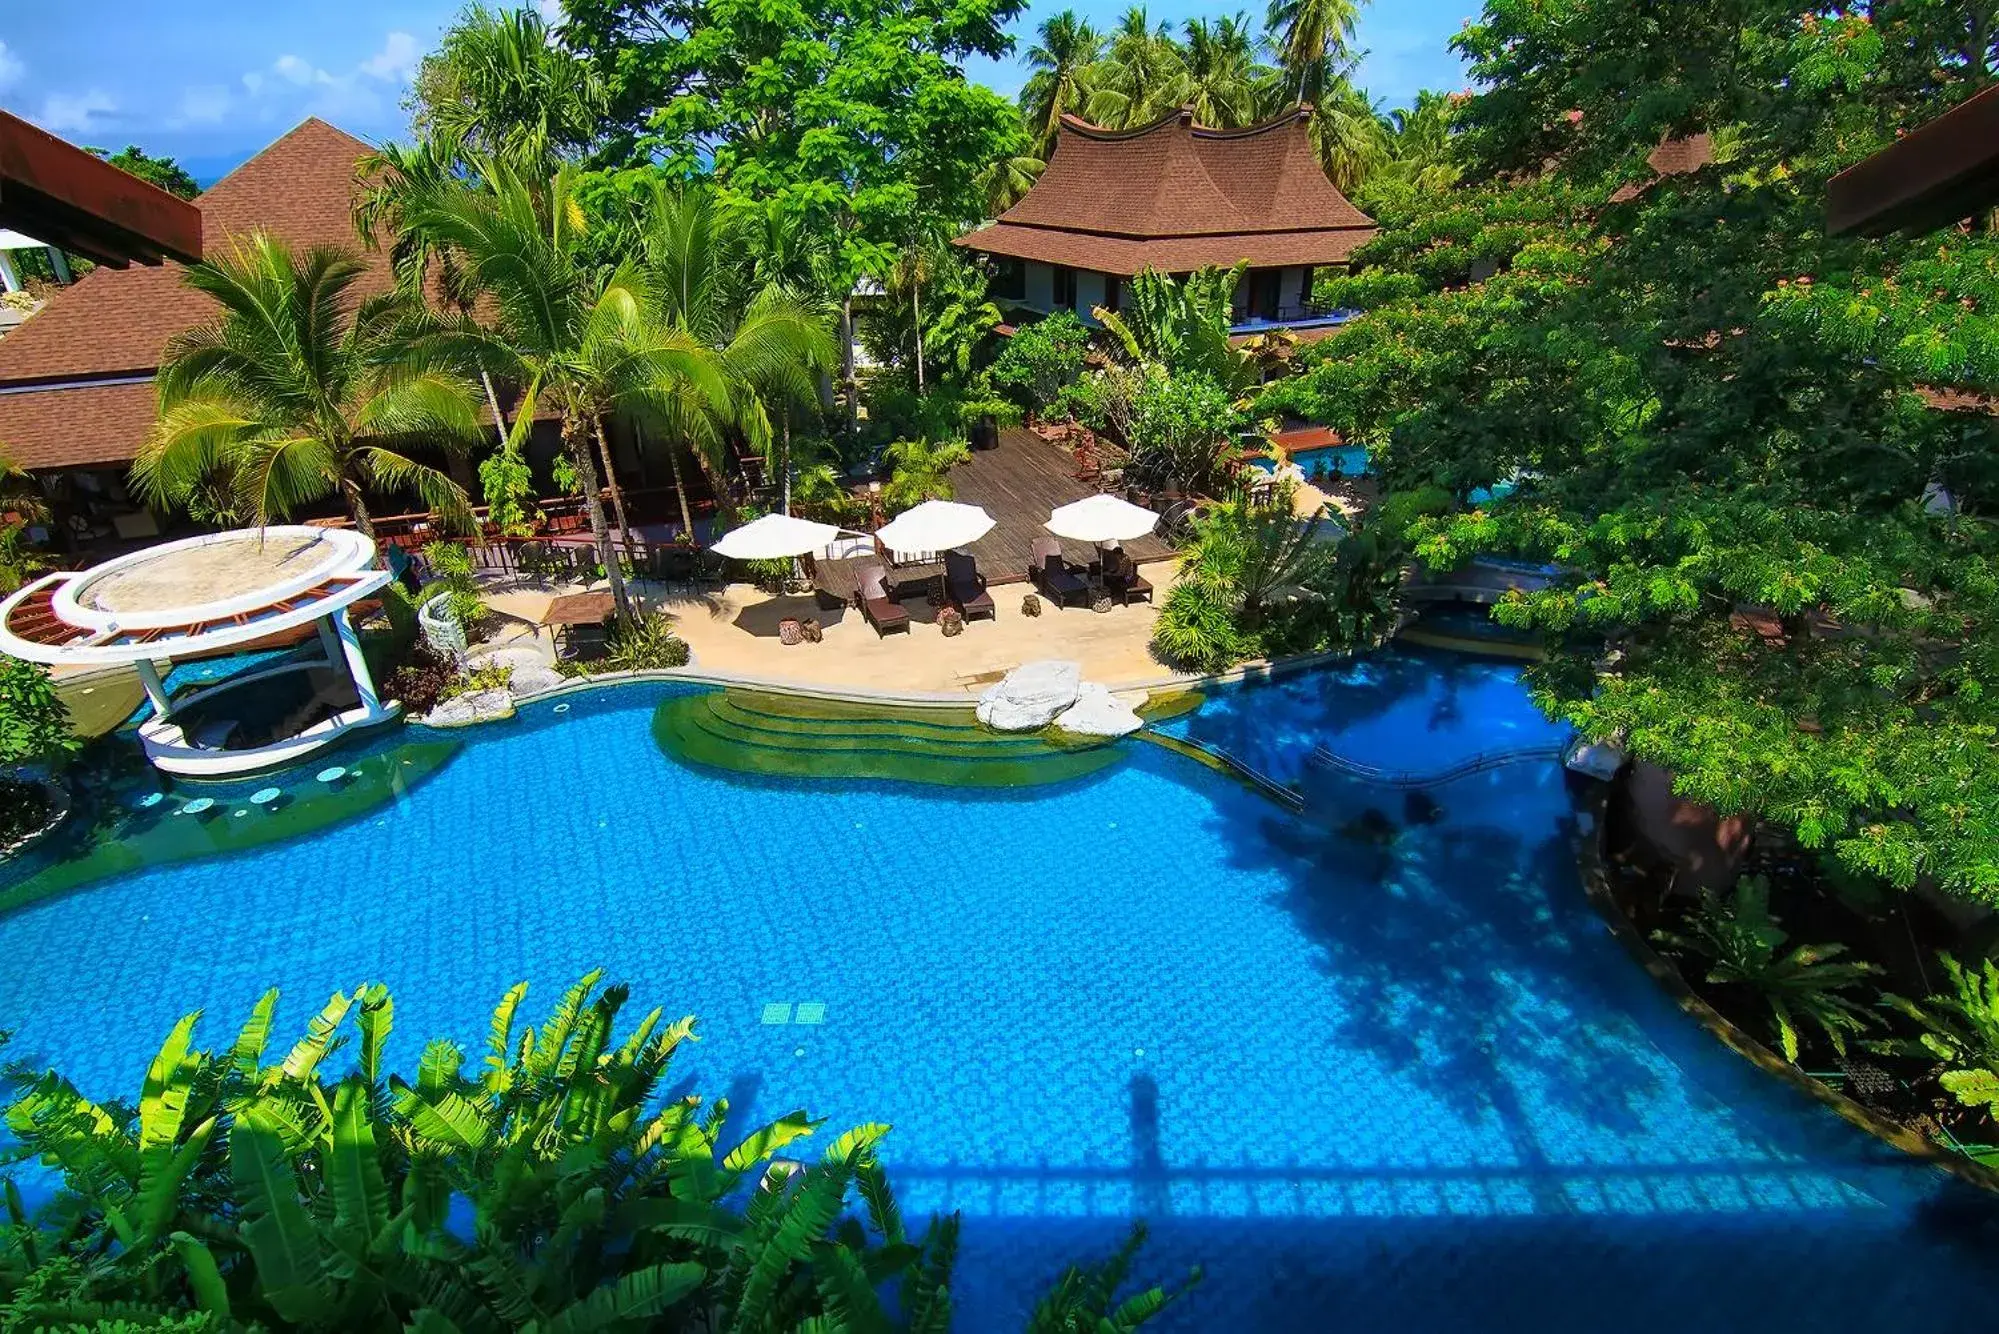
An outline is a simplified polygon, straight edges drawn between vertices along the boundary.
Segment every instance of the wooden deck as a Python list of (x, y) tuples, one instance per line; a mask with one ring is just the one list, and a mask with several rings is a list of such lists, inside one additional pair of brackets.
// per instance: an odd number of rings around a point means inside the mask
[[(1049, 535), (1043, 526), (1053, 509), (1096, 493), (1095, 485), (1077, 480), (1070, 451), (1042, 440), (1024, 428), (1003, 428), (997, 449), (974, 451), (969, 461), (950, 472), (957, 501), (981, 506), (997, 521), (994, 530), (968, 548), (989, 585), (1025, 582), (1034, 540)], [(815, 581), (821, 590), (842, 602), (851, 598), (856, 588), (855, 569), (862, 561), (817, 561)], [(901, 593), (913, 596), (925, 579), (935, 580), (941, 568), (935, 565), (909, 565), (893, 571)], [(1123, 544), (1134, 561), (1143, 563), (1172, 556), (1172, 547), (1156, 535)], [(1063, 540), (1064, 557), (1075, 566), (1087, 566), (1098, 554), (1091, 544)]]

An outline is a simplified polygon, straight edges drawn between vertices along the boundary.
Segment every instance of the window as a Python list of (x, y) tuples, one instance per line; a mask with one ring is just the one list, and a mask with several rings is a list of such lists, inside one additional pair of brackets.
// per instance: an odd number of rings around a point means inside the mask
[(1077, 278), (1075, 270), (1066, 266), (1057, 265), (1052, 267), (1052, 304), (1054, 308), (1071, 310), (1075, 309), (1077, 297)]
[(1024, 301), (1026, 292), (1026, 274), (1024, 262), (1016, 258), (1002, 257), (996, 261), (993, 279), (990, 285), (990, 294), (996, 301)]
[(1104, 282), (1104, 296), (1102, 304), (1106, 309), (1115, 312), (1120, 308), (1122, 278), (1116, 274), (1105, 275)]

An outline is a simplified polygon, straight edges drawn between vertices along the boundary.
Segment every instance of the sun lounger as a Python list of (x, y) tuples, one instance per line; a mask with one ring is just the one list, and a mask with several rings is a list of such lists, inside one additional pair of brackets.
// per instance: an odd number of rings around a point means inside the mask
[(1138, 571), (1136, 564), (1120, 549), (1107, 549), (1103, 558), (1103, 577), (1106, 590), (1122, 604), (1126, 605), (1135, 600), (1152, 601), (1154, 588)]
[(884, 573), (881, 566), (871, 564), (861, 567), (857, 572), (858, 580), (857, 601), (866, 618), (882, 638), (892, 630), (909, 631), (908, 614), (900, 605), (889, 597), (884, 585)]
[(1059, 605), (1077, 604), (1088, 605), (1089, 591), (1086, 582), (1065, 563), (1059, 542), (1052, 538), (1036, 538), (1032, 545), (1032, 562), (1028, 572), (1033, 585)]
[(985, 580), (979, 573), (975, 561), (969, 554), (953, 551), (946, 553), (944, 559), (947, 589), (950, 602), (966, 620), (982, 617), (996, 618), (995, 602), (986, 588)]

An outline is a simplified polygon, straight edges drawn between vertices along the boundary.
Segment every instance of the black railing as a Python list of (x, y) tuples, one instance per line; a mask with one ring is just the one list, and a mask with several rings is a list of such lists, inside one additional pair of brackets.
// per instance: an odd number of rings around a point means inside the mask
[(1428, 773), (1386, 770), (1341, 756), (1322, 745), (1314, 748), (1312, 762), (1315, 768), (1336, 773), (1378, 786), (1400, 789), (1413, 789), (1437, 786), (1479, 773), (1522, 762), (1560, 760), (1566, 751), (1562, 744), (1538, 744), (1502, 750), (1482, 752), (1444, 769)]

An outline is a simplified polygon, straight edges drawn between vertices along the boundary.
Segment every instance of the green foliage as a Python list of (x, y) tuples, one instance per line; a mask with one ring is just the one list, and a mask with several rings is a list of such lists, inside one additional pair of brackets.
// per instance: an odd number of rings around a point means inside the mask
[(634, 619), (612, 630), (605, 662), (607, 670), (626, 671), (658, 670), (685, 666), (690, 658), (689, 646), (673, 632), (674, 619), (662, 612)]
[[(807, 1163), (798, 1147), (823, 1124), (798, 1111), (749, 1130), (730, 1121), (727, 1100), (661, 1099), (671, 1061), (695, 1026), (653, 1010), (622, 1033), (628, 991), (590, 974), (568, 989), (538, 1027), (520, 1022), (527, 984), (512, 988), (496, 1007), (477, 1066), (450, 1040), (429, 1042), (413, 1072), (386, 1068), (394, 1000), (380, 984), (333, 996), (290, 1048), (271, 1049), (278, 993), (266, 993), (226, 1049), (196, 1047), (197, 1013), (174, 1025), (132, 1102), (92, 1102), (55, 1071), (32, 1080), (5, 1112), (10, 1135), (63, 1179), (62, 1197), (30, 1224), (9, 1184), (10, 1227), (0, 1236), (0, 1306), (14, 1329), (73, 1328), (116, 1318), (147, 1329), (468, 1330), (570, 1331), (656, 1328), (946, 1330), (958, 1220), (937, 1219), (920, 1238), (908, 1234), (875, 1150), (889, 1127), (867, 1124), (838, 1137)], [(1057, 1311), (1096, 1311), (1130, 1266), (1130, 1246), (1101, 1272), (1064, 1279)], [(1143, 1293), (1094, 1328), (1131, 1328), (1163, 1303)], [(890, 1284), (902, 1289), (893, 1308), (881, 1295)]]
[(1237, 399), (1261, 380), (1254, 357), (1229, 345), (1233, 295), (1248, 267), (1246, 263), (1230, 268), (1209, 265), (1178, 280), (1149, 268), (1140, 272), (1132, 281), (1123, 309), (1117, 313), (1099, 306), (1093, 313), (1118, 342), (1131, 362), (1142, 367), (1159, 367), (1174, 375), (1198, 375), (1213, 381)]
[(1220, 672), (1247, 658), (1357, 647), (1385, 632), (1393, 624), (1404, 550), (1386, 530), (1366, 529), (1344, 534), (1327, 519), (1296, 519), (1288, 490), (1280, 487), (1271, 501), (1241, 499), (1217, 505), (1196, 521), (1194, 537), (1183, 553), (1179, 577), (1162, 604), (1153, 639), (1154, 650), (1167, 662), (1203, 673)]
[(1028, 148), (1028, 136), (1013, 106), (963, 75), (963, 61), (972, 56), (999, 58), (1011, 48), (1004, 27), (1021, 8), (1017, 0), (966, 0), (941, 9), (846, 5), (827, 0), (781, 0), (776, 4), (686, 6), (649, 0), (579, 0), (567, 4), (563, 41), (605, 73), (611, 97), (608, 124), (615, 141), (604, 154), (622, 164), (681, 178), (709, 175), (731, 207), (773, 211), (832, 244), (821, 294), (838, 299), (864, 274), (882, 274), (911, 236), (977, 222), (985, 201), (980, 178), (990, 164)]
[(373, 535), (364, 489), (409, 490), (448, 521), (469, 525), (469, 505), (462, 489), (442, 469), (417, 459), (413, 451), (456, 453), (477, 433), (476, 399), (462, 371), (411, 337), (422, 315), (398, 294), (354, 302), (353, 289), (365, 271), (357, 255), (321, 246), (296, 255), (283, 240), (258, 232), (227, 254), (187, 269), (184, 282), (221, 306), (218, 319), (170, 339), (157, 380), (161, 414), (131, 469), (136, 489), (154, 505), (182, 505), (205, 485), (224, 483), (234, 497), (234, 508), (259, 525), (275, 523), (315, 500), (337, 495), (361, 531)]
[(476, 2), (463, 10), (443, 35), (438, 49), (425, 56), (418, 68), (408, 101), (413, 129), (422, 142), (443, 146), (447, 158), (464, 165), (497, 158), (535, 176), (552, 172), (558, 159), (597, 140), (609, 95), (595, 69), (552, 38), (542, 11), (529, 4), (496, 11)]
[(446, 599), (453, 619), (471, 636), (487, 615), (473, 568), (470, 550), (462, 544), (445, 540), (434, 540), (423, 547), (422, 555), (433, 576), (419, 594), (419, 606), (439, 598)]
[(46, 667), (0, 654), (0, 766), (54, 763), (81, 747), (73, 732), (69, 712)]
[(1999, 965), (1988, 959), (1969, 969), (1948, 953), (1941, 956), (1952, 990), (1915, 1001), (1892, 993), (1883, 997), (1885, 1005), (1916, 1022), (1921, 1031), (1914, 1037), (1900, 1037), (1866, 1042), (1869, 1050), (1935, 1061), (1942, 1069), (1938, 1081), (1965, 1106), (1999, 1109)]
[(167, 156), (154, 156), (134, 145), (128, 145), (114, 155), (103, 149), (86, 149), (112, 165), (182, 199), (194, 199), (200, 192), (199, 184), (174, 158)]
[(1002, 318), (998, 306), (988, 298), (985, 262), (945, 243), (905, 246), (900, 262), (891, 269), (884, 302), (860, 327), (871, 356), (878, 364), (905, 367), (915, 364), (920, 313), (921, 351), (929, 385), (946, 375), (961, 385), (985, 356), (989, 337)]
[[(1985, 84), (1992, 47), (1932, 5), (1643, 4), (1640, 0), (1495, 0), (1459, 41), (1482, 91), (1452, 108), (1449, 141), (1469, 180), (1444, 196), (1385, 199), (1361, 277), (1327, 282), (1320, 295), (1369, 313), (1301, 354), (1303, 373), (1264, 392), (1258, 411), (1299, 413), (1369, 447), (1386, 490), (1447, 492), (1456, 504), (1411, 531), (1418, 556), (1440, 570), (1487, 552), (1555, 564), (1555, 585), (1500, 605), (1497, 619), (1540, 634), (1549, 656), (1527, 674), (1543, 708), (1672, 772), (1679, 795), (1783, 826), (1853, 871), (1904, 888), (1926, 882), (1984, 902), (1999, 900), (1999, 706), (1988, 686), (1999, 663), (1999, 584), (1992, 580), (1999, 426), (1988, 414), (1934, 411), (1926, 388), (1999, 389), (1991, 300), (1999, 291), (1999, 236), (1980, 228), (1927, 238), (1828, 237), (1822, 212), (1828, 176)], [(1709, 131), (1716, 164), (1653, 182), (1647, 160), (1664, 136)]]
[(1138, 1328), (1182, 1296), (1202, 1278), (1201, 1270), (1197, 1267), (1177, 1290), (1157, 1286), (1142, 1290), (1119, 1302), (1117, 1294), (1128, 1280), (1133, 1262), (1147, 1235), (1144, 1223), (1135, 1224), (1127, 1241), (1113, 1257), (1098, 1267), (1073, 1266), (1065, 1271), (1031, 1316), (1027, 1329), (1032, 1334), (1120, 1334)]
[(1007, 341), (987, 373), (992, 386), (1028, 413), (1044, 413), (1083, 373), (1090, 340), (1089, 330), (1072, 312), (1061, 311), (1020, 327)]
[(890, 444), (885, 455), (891, 473), (881, 492), (882, 503), (891, 515), (930, 499), (950, 499), (954, 492), (948, 470), (970, 459), (969, 449), (962, 441), (953, 440), (935, 443), (925, 439), (907, 439)]
[(1226, 490), (1242, 460), (1236, 438), (1250, 423), (1223, 387), (1202, 374), (1186, 373), (1177, 375), (1152, 374), (1146, 378), (1133, 399), (1129, 434), (1132, 456), (1130, 471), (1140, 476), (1209, 491)]
[(1767, 1007), (1786, 1060), (1798, 1061), (1800, 1024), (1808, 1023), (1822, 1032), (1834, 1050), (1844, 1056), (1848, 1035), (1862, 1032), (1877, 1021), (1870, 1011), (1844, 995), (1881, 971), (1877, 965), (1864, 962), (1834, 962), (1847, 948), (1842, 944), (1804, 945), (1783, 950), (1789, 938), (1768, 910), (1768, 883), (1761, 877), (1743, 877), (1728, 899), (1704, 890), (1700, 906), (1688, 920), (1685, 933), (1657, 931), (1653, 938), (1680, 954), (1707, 960), (1707, 982), (1739, 986), (1753, 993)]
[(486, 456), (478, 465), (481, 494), (487, 508), (486, 521), (496, 527), (502, 536), (526, 536), (534, 531), (533, 491), (531, 471), (520, 451), (510, 440), (508, 445)]

